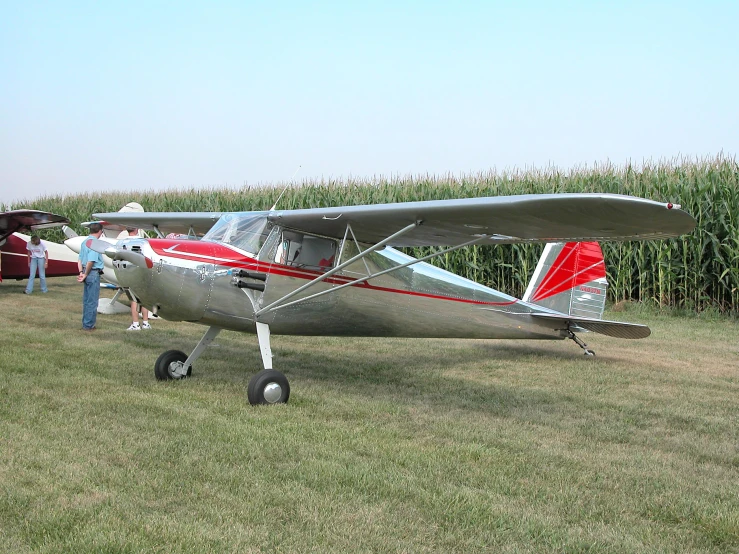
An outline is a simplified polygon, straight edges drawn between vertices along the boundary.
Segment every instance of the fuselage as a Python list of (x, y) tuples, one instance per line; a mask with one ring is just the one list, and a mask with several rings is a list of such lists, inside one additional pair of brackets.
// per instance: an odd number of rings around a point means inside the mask
[[(29, 275), (29, 268), (27, 246), (30, 236), (20, 233), (13, 233), (7, 237), (5, 242), (0, 248), (0, 278), (5, 279), (27, 279)], [(70, 276), (78, 274), (77, 257), (64, 245), (42, 240), (47, 249), (49, 256), (49, 263), (45, 271), (46, 277)]]
[[(114, 265), (119, 285), (129, 288), (143, 304), (165, 319), (186, 321), (240, 331), (255, 332), (255, 320), (269, 325), (273, 334), (341, 336), (377, 336), (459, 338), (526, 338), (559, 339), (564, 337), (563, 332), (527, 316), (534, 307), (508, 295), (422, 262), (310, 299), (315, 294), (409, 262), (414, 259), (390, 247), (370, 253), (280, 304), (307, 299), (255, 317), (255, 312), (273, 304), (292, 292), (367, 249), (369, 245), (310, 235), (267, 223), (262, 226), (252, 224), (251, 230), (240, 238), (218, 225), (201, 240), (127, 239), (118, 242), (118, 246), (141, 254), (148, 259), (144, 266), (117, 260)], [(262, 281), (233, 276), (239, 270), (263, 275), (264, 291), (256, 290)], [(234, 285), (238, 280), (248, 283), (244, 289)]]

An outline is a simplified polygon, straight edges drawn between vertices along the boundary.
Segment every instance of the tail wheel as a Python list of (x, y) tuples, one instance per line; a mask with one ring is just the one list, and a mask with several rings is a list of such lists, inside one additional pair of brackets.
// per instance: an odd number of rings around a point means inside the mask
[(285, 375), (278, 371), (271, 369), (265, 369), (258, 373), (250, 380), (247, 391), (248, 399), (251, 405), (255, 405), (287, 403), (290, 393), (290, 388), (289, 383)]
[[(154, 369), (154, 373), (157, 380), (166, 380), (179, 379), (185, 376), (182, 373), (183, 366), (188, 357), (184, 352), (176, 350), (170, 350), (161, 354), (155, 363)], [(186, 377), (191, 376), (192, 370), (192, 365), (187, 371)]]

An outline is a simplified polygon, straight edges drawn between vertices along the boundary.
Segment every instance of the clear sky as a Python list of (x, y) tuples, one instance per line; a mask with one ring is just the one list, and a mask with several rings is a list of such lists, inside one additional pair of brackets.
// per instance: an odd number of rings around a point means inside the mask
[(0, 203), (46, 195), (101, 190), (138, 190), (286, 182), (300, 166), (296, 179), (459, 173), (553, 165), (565, 168), (609, 161), (619, 164), (683, 156), (736, 155), (739, 151), (739, 1), (729, 1), (437, 2), (433, 1), (311, 2), (63, 1), (49, 2), (0, 0)]

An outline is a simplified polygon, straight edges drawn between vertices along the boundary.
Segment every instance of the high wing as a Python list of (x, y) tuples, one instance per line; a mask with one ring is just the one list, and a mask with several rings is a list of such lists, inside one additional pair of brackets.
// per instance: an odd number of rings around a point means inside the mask
[(269, 219), (283, 226), (330, 237), (343, 238), (349, 223), (357, 241), (373, 244), (386, 238), (405, 226), (420, 222), (416, 227), (388, 243), (392, 246), (446, 246), (459, 244), (486, 235), (478, 244), (502, 243), (663, 239), (689, 232), (695, 227), (695, 220), (677, 206), (634, 197), (610, 194), (575, 194), (563, 193), (492, 197), (280, 211), (270, 212)]
[(158, 231), (162, 236), (170, 233), (187, 234), (205, 234), (223, 214), (223, 212), (145, 212), (139, 213), (133, 212), (93, 213), (93, 217), (97, 218), (99, 223), (118, 225), (122, 228), (129, 227), (135, 227), (141, 229)]
[(51, 213), (35, 210), (21, 209), (0, 213), (0, 241), (14, 233), (26, 229), (35, 230), (64, 225), (69, 223), (68, 219), (62, 216)]
[[(407, 226), (415, 226), (387, 242), (390, 246), (445, 246), (456, 245), (481, 237), (479, 244), (503, 244), (538, 242), (625, 240), (645, 240), (669, 238), (689, 232), (695, 227), (695, 220), (677, 206), (629, 196), (609, 194), (576, 194), (562, 193), (461, 199), (260, 212), (279, 225), (327, 237), (344, 238), (348, 224), (357, 241), (372, 244), (380, 242)], [(93, 216), (106, 222), (157, 230), (161, 233), (206, 233), (224, 212), (150, 212), (146, 213), (100, 213)]]

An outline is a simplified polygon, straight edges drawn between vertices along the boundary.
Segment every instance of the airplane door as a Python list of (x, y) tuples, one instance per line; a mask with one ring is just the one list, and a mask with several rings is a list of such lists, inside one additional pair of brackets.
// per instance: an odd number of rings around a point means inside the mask
[[(333, 267), (336, 261), (337, 241), (275, 226), (263, 246), (259, 254), (259, 260), (268, 267), (268, 274), (264, 292), (259, 297), (260, 308), (279, 301), (303, 286), (318, 278)], [(335, 287), (333, 280), (317, 282), (283, 302), (285, 303), (306, 299), (291, 306), (271, 312), (263, 319), (267, 323), (278, 326), (281, 332), (289, 333), (292, 328), (301, 329), (303, 333), (308, 328), (318, 329), (327, 326), (333, 317), (332, 311), (337, 303), (336, 294), (331, 293), (315, 298), (308, 298), (318, 293)]]

